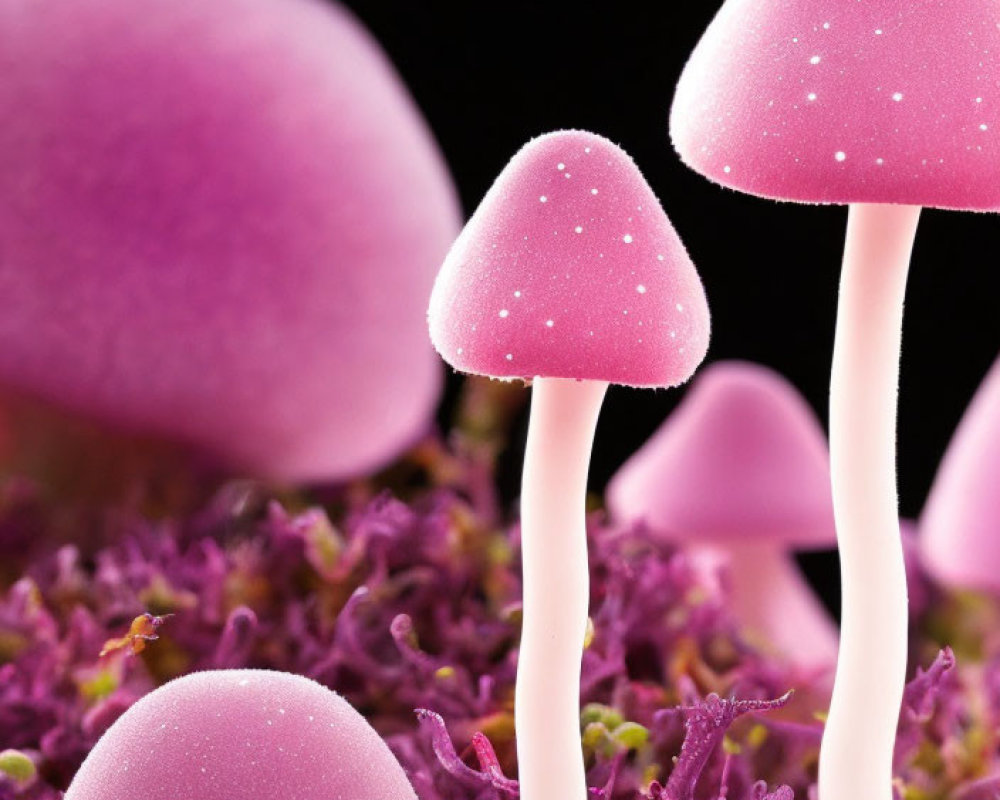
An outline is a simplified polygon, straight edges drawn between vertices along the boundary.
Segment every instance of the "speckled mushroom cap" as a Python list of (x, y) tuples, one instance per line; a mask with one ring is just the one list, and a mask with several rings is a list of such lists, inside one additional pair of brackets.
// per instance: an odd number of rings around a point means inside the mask
[(536, 138), (522, 148), (498, 177), (446, 257), (431, 294), (429, 321), (432, 342), (445, 360), (460, 371), (500, 378), (554, 377), (599, 380), (634, 386), (672, 386), (687, 380), (705, 355), (709, 336), (709, 315), (701, 280), (658, 201), (629, 155), (603, 137), (581, 131), (561, 131)]
[(607, 505), (614, 518), (622, 522), (642, 521), (674, 540), (707, 544), (769, 542), (802, 548), (832, 546), (836, 541), (827, 450), (824, 434), (811, 408), (786, 380), (768, 368), (745, 362), (718, 362), (701, 371), (682, 402), (647, 443), (620, 468), (607, 488)]
[(426, 341), (423, 299), (461, 223), (453, 187), (425, 124), (378, 45), (342, 7), (318, 0), (172, 0), (139, 6), (134, 0), (0, 2), (0, 181), (0, 385), (132, 432), (165, 436), (206, 448), (242, 470), (285, 479), (328, 479), (363, 473), (396, 455), (429, 426), (441, 387), (441, 364)]
[(342, 697), (307, 678), (286, 673), (257, 670), (226, 670), (195, 673), (173, 680), (138, 701), (108, 729), (82, 764), (66, 795), (66, 800), (233, 800), (237, 798), (269, 800), (415, 800), (415, 794), (403, 770), (377, 733)]
[(777, 199), (822, 203), (898, 203), (960, 209), (994, 210), (1000, 207), (1000, 81), (1000, 11), (993, 0), (727, 0), (697, 45), (679, 81), (670, 116), (670, 130), (674, 145), (686, 164), (715, 182), (749, 193)]
[(954, 587), (977, 588), (1000, 593), (1000, 360), (997, 360), (972, 399), (945, 453), (919, 521), (919, 541), (926, 569), (943, 583)]

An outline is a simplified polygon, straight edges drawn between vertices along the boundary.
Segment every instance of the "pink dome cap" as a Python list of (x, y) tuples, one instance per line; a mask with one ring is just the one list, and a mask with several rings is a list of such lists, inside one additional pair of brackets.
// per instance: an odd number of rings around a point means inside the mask
[(404, 772), (384, 742), (359, 713), (340, 696), (309, 679), (292, 674), (259, 670), (225, 670), (193, 673), (166, 684), (132, 705), (103, 735), (80, 768), (66, 794), (66, 800), (232, 800), (237, 797), (258, 800), (415, 800), (416, 796)]
[(944, 584), (956, 587), (985, 589), (1000, 593), (1000, 360), (997, 360), (972, 399), (944, 455), (919, 522), (919, 539), (925, 568)]
[(680, 78), (670, 117), (671, 137), (686, 164), (717, 183), (753, 194), (779, 199), (821, 203), (896, 203), (958, 209), (993, 210), (1000, 208), (1000, 81), (1000, 32), (996, 0), (867, 0), (863, 2), (804, 0), (727, 0), (703, 36)]
[(458, 370), (499, 378), (555, 377), (599, 380), (634, 386), (672, 386), (687, 380), (704, 357), (709, 339), (709, 314), (702, 284), (683, 246), (652, 191), (628, 154), (604, 138), (584, 131), (561, 131), (536, 138), (523, 147), (503, 170), (453, 246), (440, 270), (430, 301), (429, 320), (431, 339), (443, 358)]
[(378, 45), (342, 7), (313, 0), (172, 0), (141, 7), (131, 0), (5, 2), (0, 13), (0, 117), (0, 296), (0, 384), (129, 431), (166, 436), (213, 451), (238, 467), (281, 478), (327, 479), (360, 473), (395, 456), (429, 425), (442, 383), (439, 361), (426, 342), (422, 301), (461, 222), (453, 187), (425, 124)]
[(792, 385), (770, 369), (743, 361), (718, 362), (701, 371), (685, 398), (652, 438), (621, 467), (608, 486), (607, 500), (612, 516), (623, 522), (641, 521), (669, 535), (673, 539), (707, 544), (759, 540), (801, 547), (830, 547), (836, 542), (827, 448), (824, 435), (814, 413)]

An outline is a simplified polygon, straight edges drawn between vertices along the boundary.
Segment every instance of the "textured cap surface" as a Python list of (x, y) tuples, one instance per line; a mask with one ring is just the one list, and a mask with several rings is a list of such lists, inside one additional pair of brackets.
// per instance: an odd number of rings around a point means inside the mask
[(946, 585), (1000, 591), (1000, 359), (984, 379), (964, 415), (943, 458), (919, 522), (920, 544), (926, 569)]
[(498, 177), (447, 256), (431, 295), (429, 322), (432, 341), (444, 359), (458, 370), (500, 378), (554, 377), (603, 380), (633, 386), (670, 386), (686, 381), (707, 352), (710, 319), (701, 281), (653, 192), (627, 154), (604, 138), (583, 131), (563, 131), (539, 137), (522, 148)]
[(800, 546), (828, 547), (836, 541), (827, 450), (824, 434), (811, 408), (788, 382), (768, 368), (744, 362), (717, 362), (700, 373), (685, 398), (652, 438), (621, 467), (608, 486), (607, 499), (611, 514), (622, 522), (643, 520), (676, 540), (715, 543), (756, 540)]
[(1000, 80), (1000, 14), (995, 0), (727, 0), (707, 30), (681, 76), (671, 112), (670, 129), (675, 146), (686, 164), (720, 184), (771, 198), (828, 203), (873, 202), (985, 210), (1000, 208)]
[(423, 300), (461, 221), (449, 177), (419, 115), (378, 46), (342, 8), (315, 0), (175, 0), (138, 7), (133, 0), (38, 0), (0, 3), (0, 298), (0, 383), (130, 431), (165, 435), (213, 450), (240, 467), (281, 478), (327, 478), (359, 473), (395, 455), (430, 424), (443, 372), (426, 338)]
[(342, 697), (306, 678), (285, 673), (256, 670), (227, 670), (194, 673), (173, 681), (139, 700), (107, 730), (84, 762), (66, 794), (66, 800), (233, 800), (238, 797), (259, 800), (415, 800), (416, 796), (400, 765), (374, 730)]

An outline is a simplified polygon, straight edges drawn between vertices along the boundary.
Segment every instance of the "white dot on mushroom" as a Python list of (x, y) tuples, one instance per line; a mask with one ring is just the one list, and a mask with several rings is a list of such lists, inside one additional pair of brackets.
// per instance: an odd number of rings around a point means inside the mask
[(593, 195), (597, 195), (598, 193), (598, 189), (596, 188), (592, 188), (591, 190), (591, 194)]
[(575, 233), (580, 234), (584, 231), (583, 230), (582, 226), (576, 226), (574, 230), (575, 230)]
[(636, 291), (641, 294), (643, 294), (646, 292), (646, 288), (644, 285), (640, 284), (636, 286)]
[(499, 317), (502, 318), (507, 318), (509, 315), (509, 310), (505, 309), (501, 309), (499, 312)]
[(552, 328), (554, 325), (554, 320), (550, 320), (545, 321), (547, 322), (545, 323), (547, 327)]
[(816, 55), (815, 55), (810, 58), (810, 64), (815, 65), (816, 65), (821, 62), (820, 61), (820, 56)]
[(543, 195), (539, 197), (539, 201), (542, 203), (546, 203), (548, 199), (547, 196)]
[(565, 170), (565, 164), (561, 162), (557, 164), (557, 169), (561, 171)]
[(843, 162), (846, 158), (846, 153), (842, 151), (837, 151), (834, 156), (835, 160), (839, 162)]
[(897, 102), (901, 101), (903, 98), (903, 94), (900, 92), (896, 92), (892, 94), (892, 99)]
[(627, 234), (623, 236), (623, 241), (628, 244), (628, 243), (632, 243), (633, 239), (632, 235), (631, 234)]

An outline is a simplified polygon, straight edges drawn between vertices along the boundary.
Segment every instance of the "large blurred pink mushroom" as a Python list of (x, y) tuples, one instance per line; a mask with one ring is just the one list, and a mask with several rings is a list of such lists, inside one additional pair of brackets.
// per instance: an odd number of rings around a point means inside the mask
[(563, 131), (539, 137), (522, 148), (498, 177), (448, 255), (435, 284), (429, 309), (430, 337), (443, 358), (458, 370), (506, 380), (523, 379), (532, 382), (532, 402), (521, 493), (521, 545), (523, 572), (523, 618), (515, 698), (518, 769), (522, 800), (587, 797), (579, 724), (579, 685), (589, 597), (585, 518), (585, 496), (590, 454), (599, 411), (609, 383), (662, 388), (686, 381), (704, 357), (709, 337), (708, 310), (701, 281), (659, 202), (630, 157), (607, 139), (581, 131)]
[(946, 451), (919, 521), (919, 541), (925, 569), (943, 584), (958, 589), (978, 589), (1000, 594), (1000, 359), (984, 379), (966, 411)]
[(0, 386), (129, 431), (173, 438), (213, 452), (237, 467), (285, 479), (328, 479), (358, 474), (390, 459), (425, 430), (439, 394), (440, 368), (425, 338), (423, 298), (460, 222), (447, 171), (419, 114), (378, 45), (342, 7), (317, 0), (180, 0), (141, 6), (127, 0), (0, 2), (0, 8), (0, 225)]
[(830, 429), (832, 477), (843, 587), (840, 649), (831, 706), (820, 755), (820, 800), (892, 797), (892, 754), (905, 677), (907, 650), (907, 597), (895, 488), (895, 421), (903, 295), (920, 206), (984, 210), (1000, 208), (997, 72), (1000, 68), (1000, 29), (992, 0), (887, 0), (834, 3), (823, 0), (727, 0), (704, 35), (681, 76), (671, 114), (671, 136), (685, 163), (720, 184), (774, 199), (850, 205), (831, 382)]
[(417, 800), (401, 765), (372, 727), (342, 697), (307, 678), (286, 673), (260, 670), (225, 670), (194, 673), (172, 681), (139, 700), (107, 730), (80, 767), (65, 796), (67, 800), (275, 800)]
[(683, 401), (651, 439), (621, 467), (608, 486), (607, 503), (614, 518), (621, 522), (644, 522), (666, 539), (685, 544), (694, 555), (714, 554), (727, 564), (734, 612), (749, 630), (804, 670), (832, 672), (837, 652), (837, 628), (801, 575), (791, 554), (794, 549), (833, 547), (836, 541), (825, 436), (811, 408), (788, 382), (768, 368), (744, 362), (717, 362), (700, 373)]

